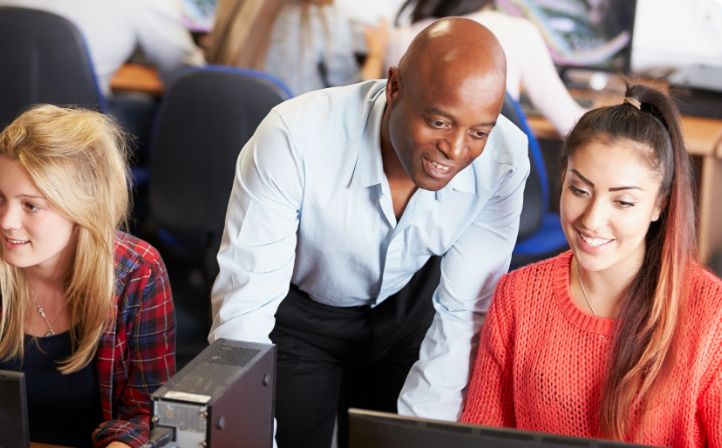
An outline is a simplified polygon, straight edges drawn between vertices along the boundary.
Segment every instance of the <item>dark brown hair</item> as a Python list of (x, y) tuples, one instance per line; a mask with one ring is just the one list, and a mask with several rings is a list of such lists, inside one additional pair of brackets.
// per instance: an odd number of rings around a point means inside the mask
[(566, 139), (564, 146), (564, 167), (571, 154), (591, 141), (601, 139), (611, 142), (626, 140), (639, 143), (651, 149), (653, 154), (648, 160), (661, 179), (661, 203), (666, 205), (658, 220), (652, 223), (646, 236), (646, 249), (642, 265), (622, 299), (608, 376), (602, 394), (600, 414), (600, 429), (604, 435), (619, 439), (625, 438), (636, 405), (643, 405), (653, 383), (658, 378), (670, 356), (671, 348), (681, 306), (689, 290), (688, 265), (695, 255), (695, 217), (689, 157), (684, 146), (678, 112), (674, 103), (668, 96), (652, 88), (638, 85), (627, 87), (625, 102), (619, 105), (591, 110), (582, 117)]
[(399, 25), (400, 18), (403, 12), (409, 8), (413, 8), (411, 14), (411, 24), (425, 19), (432, 18), (437, 19), (452, 16), (463, 16), (478, 11), (491, 2), (491, 0), (407, 0), (400, 8), (395, 20), (396, 25)]

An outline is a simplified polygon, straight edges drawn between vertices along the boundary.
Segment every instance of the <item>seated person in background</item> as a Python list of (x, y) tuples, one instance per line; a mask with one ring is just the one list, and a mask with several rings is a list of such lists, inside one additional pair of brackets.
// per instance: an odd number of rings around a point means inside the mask
[(388, 33), (386, 22), (382, 21), (378, 27), (366, 27), (365, 32), (367, 52), (363, 66), (359, 69), (353, 50), (351, 24), (334, 5), (332, 0), (220, 0), (216, 14), (216, 20), (209, 39), (207, 58), (211, 63), (250, 68), (266, 72), (280, 79), (296, 95), (326, 87), (346, 85), (362, 80), (374, 79), (382, 76)]
[(346, 17), (355, 24), (373, 23), (381, 18), (389, 22), (393, 21), (401, 5), (406, 0), (365, 0), (361, 2), (357, 0), (335, 0), (334, 2)]
[[(585, 110), (572, 98), (559, 77), (543, 39), (534, 24), (524, 18), (514, 17), (492, 9), (493, 0), (407, 0), (401, 8), (396, 21), (398, 26), (390, 31), (386, 62), (387, 66), (395, 65), (415, 35), (435, 19), (448, 16), (462, 16), (477, 21), (490, 29), (501, 43), (507, 58), (507, 90), (511, 97), (518, 101), (522, 87), (535, 107), (550, 121), (560, 135), (565, 136)], [(400, 19), (411, 9), (409, 25), (399, 25)]]
[(171, 290), (163, 261), (153, 246), (118, 230), (129, 207), (128, 178), (122, 136), (117, 127), (104, 115), (91, 111), (64, 109), (44, 104), (24, 112), (0, 134), (0, 223), (3, 239), (0, 258), (0, 369), (25, 371), (32, 440), (71, 446), (141, 447), (149, 437), (150, 394), (173, 375), (175, 368), (175, 323)]
[(204, 61), (200, 49), (195, 46), (189, 33), (182, 25), (180, 9), (176, 0), (11, 0), (0, 0), (0, 6), (13, 6), (43, 10), (62, 16), (74, 23), (80, 30), (86, 39), (101, 89), (106, 95), (110, 95), (110, 80), (115, 73), (131, 56), (136, 48), (140, 49), (147, 60), (158, 68), (161, 77), (166, 84), (181, 70), (189, 66), (203, 65)]
[(720, 447), (722, 436), (722, 282), (695, 261), (695, 220), (689, 159), (682, 140), (678, 114), (670, 98), (657, 91), (641, 86), (629, 87), (623, 104), (592, 110), (581, 118), (565, 142), (565, 167), (560, 208), (561, 219), (571, 250), (554, 258), (519, 269), (502, 278), (484, 326), (462, 417), (465, 422), (588, 437), (600, 437), (658, 446), (687, 447)]
[(505, 62), (503, 52), (492, 33), (474, 21), (459, 18), (436, 21), (417, 36), (398, 66), (390, 68), (388, 79), (313, 92), (287, 101), (272, 110), (239, 154), (222, 243), (218, 256), (220, 270), (212, 294), (214, 318), (210, 339), (224, 338), (274, 343), (278, 346), (277, 402), (278, 440), (280, 447), (329, 447), (337, 414), (339, 418), (339, 447), (345, 446), (345, 411), (352, 406), (454, 420), (458, 418), (469, 373), (471, 347), (497, 279), (507, 271), (518, 230), (525, 181), (529, 171), (526, 136), (500, 113), (505, 98)]
[(0, 0), (0, 6), (13, 6), (43, 10), (66, 18), (77, 26), (85, 38), (100, 87), (109, 100), (109, 110), (127, 133), (135, 137), (131, 160), (134, 165), (146, 165), (148, 157), (152, 126), (157, 106), (157, 99), (138, 92), (111, 93), (109, 82), (118, 69), (139, 49), (146, 60), (157, 68), (161, 78), (167, 86), (183, 69), (204, 64), (202, 52), (193, 42), (189, 33), (181, 23), (181, 12), (176, 0)]

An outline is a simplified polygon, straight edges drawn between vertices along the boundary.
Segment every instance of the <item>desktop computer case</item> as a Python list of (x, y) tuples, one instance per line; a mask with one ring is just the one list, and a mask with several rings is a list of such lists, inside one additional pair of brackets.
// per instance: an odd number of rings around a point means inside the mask
[(272, 447), (275, 392), (275, 347), (268, 344), (260, 344), (219, 339), (205, 349), (152, 395), (153, 413), (152, 419), (153, 427), (168, 427), (174, 430), (173, 440), (161, 446), (168, 448), (205, 447), (215, 448), (226, 447), (251, 447), (255, 448)]

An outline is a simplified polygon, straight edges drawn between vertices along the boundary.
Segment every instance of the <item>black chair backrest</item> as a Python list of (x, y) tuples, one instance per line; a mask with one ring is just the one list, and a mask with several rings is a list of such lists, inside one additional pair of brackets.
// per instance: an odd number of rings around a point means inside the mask
[(99, 89), (90, 56), (83, 36), (75, 25), (66, 19), (57, 15), (38, 10), (10, 7), (0, 7), (0, 126), (4, 127), (28, 106), (39, 103), (47, 103), (59, 105), (76, 105), (105, 112), (105, 100)]
[(264, 74), (245, 69), (210, 67), (192, 70), (181, 76), (166, 91), (157, 119), (149, 170), (149, 207), (155, 224), (179, 235), (194, 238), (220, 237), (224, 226), (225, 214), (234, 176), (236, 160), (240, 150), (272, 107), (289, 97), (283, 86)]
[(539, 154), (534, 154), (540, 150), (535, 139), (532, 143), (533, 136), (529, 136), (529, 131), (524, 118), (520, 113), (514, 101), (507, 92), (501, 114), (511, 121), (518, 127), (526, 133), (530, 141), (529, 146), (530, 173), (527, 179), (525, 188), (518, 236), (517, 240), (520, 241), (530, 236), (541, 226), (547, 207), (545, 195), (545, 188), (542, 184), (543, 172), (539, 172), (545, 168), (538, 166), (538, 158)]

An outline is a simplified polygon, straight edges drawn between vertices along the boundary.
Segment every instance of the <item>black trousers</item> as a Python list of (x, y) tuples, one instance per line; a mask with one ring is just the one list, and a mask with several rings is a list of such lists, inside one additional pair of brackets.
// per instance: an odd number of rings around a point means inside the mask
[(277, 346), (276, 416), (277, 420), (277, 440), (280, 448), (326, 448), (330, 446), (337, 414), (339, 423), (338, 446), (343, 448), (348, 445), (347, 409), (351, 407), (396, 412), (396, 401), (410, 368), (418, 358), (420, 345), (434, 315), (431, 297), (439, 282), (440, 258), (432, 257), (404, 288), (373, 309), (367, 306), (342, 308), (318, 304), (293, 285), (276, 313), (276, 323), (270, 337)]

